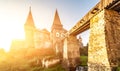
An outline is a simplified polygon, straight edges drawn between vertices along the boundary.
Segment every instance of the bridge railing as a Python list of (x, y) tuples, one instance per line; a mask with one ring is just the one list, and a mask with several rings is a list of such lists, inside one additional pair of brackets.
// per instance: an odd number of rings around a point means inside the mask
[[(72, 29), (70, 29), (69, 34), (71, 34), (71, 33), (75, 35), (77, 34), (77, 31), (78, 33), (83, 32), (84, 30), (89, 29), (89, 26), (86, 26), (86, 25), (89, 25), (89, 20), (94, 16), (94, 14), (100, 10), (101, 7), (100, 7), (100, 2), (93, 8), (81, 20), (77, 22), (77, 24)], [(81, 27), (83, 27), (82, 29)], [(85, 25), (85, 24), (87, 24)], [(81, 28), (81, 29), (80, 28)], [(78, 29), (79, 29), (79, 30)]]
[(102, 9), (103, 9), (108, 6), (115, 1), (118, 1), (116, 0), (101, 0), (101, 5)]
[(88, 29), (89, 29), (89, 23), (90, 19), (96, 15), (97, 13), (106, 8), (107, 9), (114, 9), (115, 11), (115, 7), (119, 4), (120, 4), (120, 0), (101, 0), (100, 2), (96, 4), (96, 6), (91, 9), (80, 21), (78, 21), (74, 27), (70, 29), (68, 33), (66, 34), (68, 35), (72, 35), (70, 34), (75, 35), (76, 35)]

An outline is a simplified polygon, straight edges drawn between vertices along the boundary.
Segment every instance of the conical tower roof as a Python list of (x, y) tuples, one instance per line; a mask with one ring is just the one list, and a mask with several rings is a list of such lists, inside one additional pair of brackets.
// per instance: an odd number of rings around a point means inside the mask
[(29, 12), (26, 22), (25, 21), (25, 25), (26, 25), (30, 26), (35, 27), (33, 18), (31, 10), (31, 6)]
[(58, 28), (62, 28), (63, 25), (61, 23), (57, 10), (56, 10), (53, 23), (52, 28), (53, 29)]

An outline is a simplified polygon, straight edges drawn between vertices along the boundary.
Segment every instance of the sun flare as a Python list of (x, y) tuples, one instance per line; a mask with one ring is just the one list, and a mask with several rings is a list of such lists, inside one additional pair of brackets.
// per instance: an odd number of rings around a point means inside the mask
[(14, 28), (15, 26), (12, 28), (10, 27), (9, 29), (8, 26), (6, 30), (6, 27), (2, 26), (0, 28), (0, 48), (2, 48), (6, 51), (9, 51), (11, 44), (12, 40), (17, 39), (24, 39), (24, 31), (21, 31), (21, 29), (16, 29)]

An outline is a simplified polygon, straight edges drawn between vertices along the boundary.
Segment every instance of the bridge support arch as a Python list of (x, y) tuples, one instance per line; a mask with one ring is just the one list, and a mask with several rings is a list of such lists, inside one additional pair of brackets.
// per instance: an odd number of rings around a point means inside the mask
[(118, 61), (119, 63), (118, 59), (120, 59), (120, 54), (119, 56), (120, 50), (120, 16), (118, 12), (111, 10), (106, 10), (104, 9), (92, 18), (90, 20), (90, 36), (89, 40), (88, 57), (88, 71), (112, 71), (113, 68), (118, 66)]

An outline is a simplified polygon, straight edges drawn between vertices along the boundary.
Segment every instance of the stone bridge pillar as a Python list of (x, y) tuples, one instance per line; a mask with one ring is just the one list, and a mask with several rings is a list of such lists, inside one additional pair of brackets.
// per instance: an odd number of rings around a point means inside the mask
[(120, 16), (118, 12), (111, 10), (106, 10), (104, 9), (95, 16), (90, 20), (90, 37), (89, 42), (88, 57), (88, 71), (112, 71), (113, 69), (113, 68), (117, 67), (117, 66), (120, 61), (117, 59), (120, 59), (120, 54), (119, 56), (120, 50)]
[(63, 53), (63, 65), (67, 70), (68, 71), (75, 71), (75, 67), (79, 65), (80, 63), (80, 50), (79, 52), (80, 47), (79, 42), (76, 37), (77, 36), (74, 36), (70, 35), (69, 37), (65, 38), (64, 42)]

